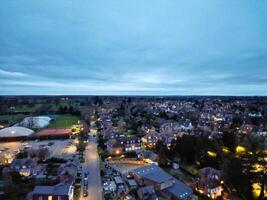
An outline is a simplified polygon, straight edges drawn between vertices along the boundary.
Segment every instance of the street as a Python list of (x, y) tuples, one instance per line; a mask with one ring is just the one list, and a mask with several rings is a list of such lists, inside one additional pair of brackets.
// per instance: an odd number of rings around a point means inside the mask
[(85, 162), (83, 165), (83, 171), (85, 172), (89, 172), (88, 181), (88, 195), (87, 197), (83, 197), (83, 188), (81, 191), (80, 200), (84, 199), (85, 200), (102, 200), (102, 190), (100, 174), (99, 161), (99, 157), (97, 151), (97, 143), (96, 145), (95, 137), (90, 136), (89, 142), (84, 153), (85, 153)]

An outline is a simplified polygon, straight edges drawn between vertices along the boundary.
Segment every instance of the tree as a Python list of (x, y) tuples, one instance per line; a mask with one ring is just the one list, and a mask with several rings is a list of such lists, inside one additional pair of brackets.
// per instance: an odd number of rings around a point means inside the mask
[(18, 159), (21, 159), (29, 157), (28, 156), (28, 152), (26, 151), (22, 151), (20, 152), (16, 155), (17, 160)]
[(103, 103), (102, 99), (97, 96), (96, 95), (93, 99), (93, 103), (96, 105), (102, 106), (103, 104)]
[(28, 117), (28, 118), (26, 126), (31, 129), (35, 127), (36, 125), (36, 119), (32, 116)]
[(252, 190), (252, 183), (259, 183), (261, 190), (260, 197), (259, 195), (258, 199), (263, 199), (263, 192), (266, 185), (266, 176), (267, 168), (266, 170), (267, 163), (265, 159), (266, 155), (263, 147), (260, 143), (256, 144), (255, 140), (252, 146), (247, 146), (246, 152), (242, 153), (237, 156), (233, 156), (228, 160), (225, 161), (223, 169), (223, 173), (226, 181), (229, 185), (233, 186), (244, 199), (253, 199)]
[(104, 135), (100, 135), (99, 133), (97, 141), (98, 143), (98, 147), (104, 150), (106, 149), (106, 141), (103, 136)]
[(167, 149), (166, 145), (162, 145), (160, 148), (158, 155), (159, 166), (166, 166), (167, 164), (167, 158), (166, 153), (167, 155)]
[(237, 145), (237, 140), (235, 134), (232, 132), (226, 131), (228, 132), (224, 132), (222, 137), (222, 141), (225, 147), (227, 147), (233, 152), (234, 152)]
[(158, 140), (155, 146), (155, 150), (158, 154), (159, 152), (161, 148), (161, 147), (165, 145), (163, 141), (162, 140)]
[(19, 184), (23, 182), (22, 177), (18, 172), (11, 172), (11, 174), (10, 174), (12, 179), (12, 183), (16, 185), (17, 184)]

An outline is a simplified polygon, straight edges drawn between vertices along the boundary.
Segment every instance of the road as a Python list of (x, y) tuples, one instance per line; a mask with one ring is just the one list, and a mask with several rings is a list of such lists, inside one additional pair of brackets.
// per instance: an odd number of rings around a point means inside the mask
[(85, 162), (83, 165), (83, 172), (87, 171), (89, 172), (88, 181), (88, 195), (87, 197), (83, 197), (83, 190), (81, 190), (81, 193), (80, 200), (102, 200), (102, 187), (101, 183), (100, 170), (99, 157), (97, 151), (97, 146), (95, 137), (90, 136), (89, 142), (84, 153), (85, 153)]

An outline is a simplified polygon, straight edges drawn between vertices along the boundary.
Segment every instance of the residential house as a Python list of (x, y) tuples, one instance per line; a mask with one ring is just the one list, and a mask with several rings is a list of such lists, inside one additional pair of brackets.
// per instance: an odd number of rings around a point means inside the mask
[(139, 198), (139, 199), (146, 200), (157, 200), (158, 198), (154, 189), (153, 186), (144, 186), (146, 187), (142, 187), (137, 190), (137, 194)]
[(161, 137), (159, 133), (154, 131), (155, 132), (150, 132), (141, 138), (143, 144), (149, 147), (153, 147), (155, 146), (157, 142)]
[(19, 173), (21, 175), (26, 177), (30, 176), (34, 174), (34, 170), (36, 166), (37, 168), (37, 160), (35, 159), (28, 158), (25, 158), (21, 159), (14, 159), (9, 166), (9, 171), (15, 171)]
[(199, 170), (199, 178), (196, 179), (196, 187), (197, 189), (213, 199), (216, 199), (217, 197), (222, 195), (223, 189), (222, 184), (221, 173), (220, 171), (210, 167), (206, 167)]
[(151, 164), (151, 165), (139, 168), (132, 171), (132, 174), (135, 179), (139, 185), (149, 186), (153, 186), (155, 190), (162, 198), (176, 200), (184, 200), (190, 198), (193, 193), (192, 189), (181, 182), (167, 173), (155, 164)]
[(32, 192), (28, 194), (26, 199), (29, 200), (74, 200), (74, 187), (70, 184), (63, 184), (62, 183), (52, 186), (35, 186)]
[(123, 142), (122, 144), (119, 140), (111, 139), (107, 141), (107, 150), (111, 153), (122, 154), (120, 153), (124, 152), (124, 147)]
[(108, 140), (107, 145), (107, 149), (109, 152), (119, 154), (123, 152), (127, 152), (136, 151), (141, 149), (141, 139), (139, 138), (120, 138), (118, 139), (114, 139)]
[(68, 162), (66, 163), (61, 165), (58, 170), (58, 175), (60, 182), (64, 182), (67, 183), (72, 184), (74, 183), (77, 176), (78, 170), (78, 166), (72, 162)]
[(142, 151), (138, 152), (138, 158), (142, 160), (147, 163), (152, 164), (154, 164), (158, 165), (158, 155), (152, 151), (148, 150), (140, 150)]

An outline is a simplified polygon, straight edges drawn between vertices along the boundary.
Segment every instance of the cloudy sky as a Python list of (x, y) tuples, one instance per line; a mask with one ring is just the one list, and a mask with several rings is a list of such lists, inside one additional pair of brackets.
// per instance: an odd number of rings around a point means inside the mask
[(156, 0), (135, 0), (131, 1), (119, 0), (92, 0), (88, 1), (76, 0), (29, 0), (21, 1), (1, 0), (0, 11), (0, 94), (95, 94), (162, 95), (267, 95), (267, 0), (204, 0), (200, 1)]

